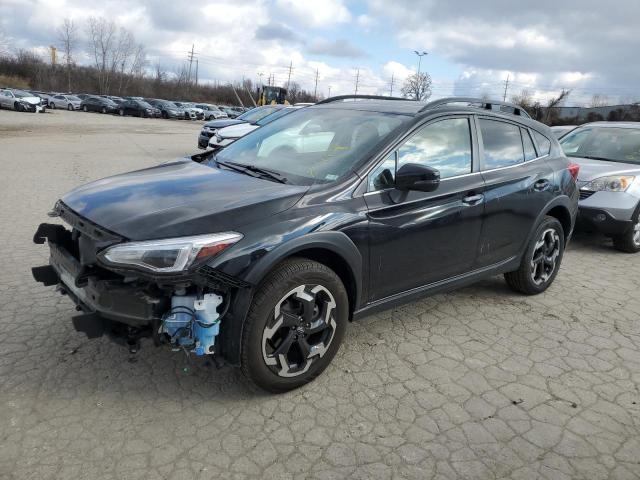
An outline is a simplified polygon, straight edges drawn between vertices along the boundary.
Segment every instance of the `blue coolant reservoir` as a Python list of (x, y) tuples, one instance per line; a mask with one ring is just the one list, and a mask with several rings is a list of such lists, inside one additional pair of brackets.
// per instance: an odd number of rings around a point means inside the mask
[(193, 325), (193, 335), (195, 342), (195, 347), (192, 351), (198, 355), (203, 355), (215, 353), (214, 347), (215, 339), (219, 332), (219, 327), (220, 321), (217, 309), (223, 300), (221, 296), (212, 293), (203, 295), (203, 298), (195, 300), (194, 307), (196, 315), (196, 320)]

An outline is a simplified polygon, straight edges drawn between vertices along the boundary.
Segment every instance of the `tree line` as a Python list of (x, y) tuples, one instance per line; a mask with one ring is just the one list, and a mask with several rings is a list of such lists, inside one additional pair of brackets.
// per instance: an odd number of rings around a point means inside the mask
[[(258, 85), (248, 79), (225, 84), (198, 84), (185, 64), (173, 70), (166, 69), (159, 62), (152, 66), (147, 57), (145, 46), (137, 40), (132, 32), (103, 17), (89, 17), (82, 27), (70, 19), (65, 19), (57, 29), (56, 56), (47, 61), (35, 52), (23, 49), (13, 53), (8, 44), (0, 49), (0, 87), (13, 87), (48, 92), (81, 93), (168, 99), (220, 104), (253, 106), (252, 99), (256, 99)], [(300, 87), (298, 83), (292, 81), (289, 85), (287, 99), (292, 103), (317, 101), (313, 94)], [(80, 64), (77, 59), (90, 57), (90, 64)]]

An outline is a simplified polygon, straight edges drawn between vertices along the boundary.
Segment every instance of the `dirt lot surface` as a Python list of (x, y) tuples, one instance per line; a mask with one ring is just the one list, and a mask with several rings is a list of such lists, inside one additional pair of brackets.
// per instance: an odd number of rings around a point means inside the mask
[(640, 257), (615, 252), (605, 238), (579, 234), (569, 246), (559, 277), (546, 294), (527, 298), (510, 292), (501, 277), (456, 292), (425, 299), (351, 324), (343, 346), (328, 370), (315, 383), (289, 394), (273, 396), (254, 389), (235, 368), (216, 369), (208, 362), (148, 346), (134, 356), (105, 339), (90, 341), (73, 330), (70, 319), (75, 312), (70, 300), (32, 281), (30, 267), (46, 263), (47, 247), (31, 243), (35, 229), (60, 195), (77, 185), (103, 176), (152, 165), (194, 152), (200, 122), (154, 120), (60, 111), (37, 115), (0, 111), (0, 243), (4, 249), (0, 262), (0, 479), (63, 479), (410, 478), (632, 479), (640, 476)]

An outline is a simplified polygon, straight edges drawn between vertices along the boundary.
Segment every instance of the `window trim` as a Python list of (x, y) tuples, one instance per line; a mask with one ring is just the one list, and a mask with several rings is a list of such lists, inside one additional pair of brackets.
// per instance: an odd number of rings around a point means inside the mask
[[(441, 183), (450, 180), (456, 179), (481, 173), (480, 164), (480, 147), (477, 132), (477, 127), (474, 114), (465, 113), (463, 114), (447, 114), (449, 113), (430, 117), (421, 122), (417, 123), (408, 130), (400, 138), (393, 142), (379, 154), (363, 176), (364, 192), (360, 195), (364, 196), (394, 190), (393, 187), (380, 190), (368, 190), (371, 173), (388, 158), (389, 154), (396, 152), (396, 172), (397, 168), (398, 157), (397, 153), (398, 149), (420, 130), (428, 125), (449, 119), (454, 119), (465, 118), (469, 121), (471, 156), (471, 172), (441, 179)], [(356, 192), (360, 189), (356, 187)]]

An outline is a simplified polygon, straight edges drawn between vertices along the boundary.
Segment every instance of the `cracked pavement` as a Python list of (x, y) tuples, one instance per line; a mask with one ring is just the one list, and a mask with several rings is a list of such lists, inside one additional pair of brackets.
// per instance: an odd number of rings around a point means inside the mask
[(426, 298), (350, 325), (343, 345), (330, 367), (315, 382), (294, 392), (273, 396), (253, 388), (234, 367), (216, 368), (208, 361), (154, 348), (148, 341), (136, 356), (104, 339), (90, 341), (74, 331), (69, 318), (75, 313), (71, 300), (33, 282), (29, 268), (47, 262), (47, 248), (32, 244), (32, 234), (58, 197), (78, 184), (116, 173), (150, 165), (194, 152), (200, 123), (117, 117), (61, 111), (38, 115), (0, 111), (0, 239), (5, 249), (0, 262), (0, 479), (210, 479), (275, 478), (562, 479), (640, 479), (640, 256), (617, 253), (604, 237), (580, 234), (570, 244), (557, 280), (545, 294), (529, 298), (510, 292), (500, 276), (452, 293)]

